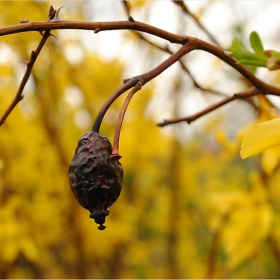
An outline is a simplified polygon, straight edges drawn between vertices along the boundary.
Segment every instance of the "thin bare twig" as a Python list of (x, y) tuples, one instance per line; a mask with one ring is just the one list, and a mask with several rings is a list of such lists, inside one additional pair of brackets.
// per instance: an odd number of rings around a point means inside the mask
[(172, 0), (173, 2), (179, 6), (180, 6), (183, 11), (184, 12), (190, 16), (196, 23), (207, 35), (212, 41), (214, 43), (218, 46), (221, 47), (219, 43), (216, 39), (202, 24), (199, 20), (194, 14), (190, 12), (183, 0)]
[(137, 83), (135, 87), (130, 91), (127, 97), (124, 102), (121, 110), (119, 116), (115, 131), (113, 145), (112, 154), (110, 157), (110, 159), (115, 159), (119, 160), (121, 156), (119, 154), (119, 143), (120, 133), (122, 125), (124, 118), (125, 113), (130, 102), (135, 93), (141, 89), (143, 84), (143, 81), (140, 79)]
[(160, 74), (169, 67), (180, 59), (181, 57), (195, 48), (195, 40), (191, 39), (188, 43), (182, 46), (177, 52), (173, 54), (163, 62), (156, 67), (150, 71), (144, 74), (140, 75), (124, 80), (124, 85), (123, 85), (111, 95), (103, 105), (100, 110), (97, 116), (93, 125), (92, 130), (98, 133), (103, 119), (107, 111), (113, 102), (123, 93), (127, 90), (135, 86), (140, 80), (143, 82), (142, 86)]
[(73, 29), (92, 30), (96, 33), (101, 31), (118, 30), (136, 30), (154, 35), (163, 39), (170, 41), (170, 42), (184, 45), (190, 42), (197, 45), (191, 50), (198, 49), (203, 50), (216, 56), (235, 69), (247, 79), (256, 87), (262, 90), (264, 94), (280, 95), (280, 89), (267, 84), (258, 79), (254, 74), (245, 67), (236, 63), (235, 61), (224, 53), (224, 50), (216, 46), (210, 44), (202, 40), (193, 37), (177, 35), (155, 27), (144, 23), (133, 20), (129, 21), (98, 22), (66, 21), (60, 20), (62, 21), (45, 21), (27, 22), (27, 23), (0, 28), (0, 36), (29, 31), (40, 31), (58, 29)]
[[(115, 99), (127, 90), (135, 86), (141, 77), (144, 84), (154, 78), (174, 63), (180, 60), (181, 57), (192, 50), (202, 50), (210, 53), (216, 56), (235, 69), (253, 85), (260, 93), (265, 95), (268, 94), (280, 96), (280, 89), (265, 83), (255, 77), (253, 73), (243, 66), (238, 64), (220, 48), (194, 37), (177, 35), (155, 27), (147, 24), (135, 21), (131, 16), (128, 21), (98, 22), (62, 21), (64, 20), (39, 21), (35, 22), (25, 21), (21, 24), (0, 28), (0, 36), (23, 32), (34, 31), (45, 31), (43, 40), (45, 40), (52, 29), (75, 29), (92, 30), (96, 33), (108, 30), (125, 30), (123, 29), (135, 30), (151, 34), (169, 41), (175, 43), (183, 45), (178, 51), (173, 54), (164, 62), (154, 69), (144, 74), (125, 80), (125, 84), (119, 89), (109, 98), (101, 109), (92, 129), (98, 131), (104, 115)], [(35, 63), (31, 62), (38, 56), (35, 51), (31, 57), (30, 63), (24, 79), (25, 84), (30, 74), (31, 67)], [(217, 104), (217, 108), (237, 98), (237, 94), (233, 99), (229, 97), (228, 101)], [(21, 97), (21, 93), (17, 93), (17, 98)], [(13, 104), (17, 104), (18, 100), (16, 99)], [(9, 109), (9, 113), (15, 105)], [(198, 113), (199, 117), (202, 113)]]
[[(177, 60), (180, 64), (182, 68), (189, 76), (193, 83), (193, 86), (203, 91), (204, 92), (208, 92), (219, 95), (224, 96), (226, 96), (227, 95), (223, 93), (213, 89), (209, 88), (202, 87), (196, 80), (193, 75), (188, 68), (184, 63), (182, 59)], [(140, 39), (161, 50), (172, 55), (173, 53), (168, 46), (163, 47), (156, 44), (148, 39), (143, 35), (139, 32), (135, 31), (134, 34), (137, 35)]]
[(41, 40), (38, 46), (35, 51), (32, 51), (29, 61), (27, 63), (27, 67), (24, 75), (20, 84), (17, 92), (12, 102), (0, 119), (0, 126), (3, 124), (16, 105), (22, 100), (24, 96), (22, 93), (31, 73), (31, 71), (38, 56), (49, 36), (51, 35), (49, 30), (45, 31)]
[[(204, 92), (208, 92), (213, 93), (219, 95), (225, 96), (225, 94), (215, 90), (209, 88), (205, 88), (199, 85), (199, 84), (194, 77), (190, 71), (181, 59), (178, 60), (182, 68), (188, 75), (192, 81), (194, 86), (195, 87), (203, 91)], [(150, 45), (155, 47), (160, 50), (164, 52), (168, 52), (171, 56), (173, 53), (168, 46), (164, 47), (160, 46), (161, 45), (156, 44), (144, 36), (144, 35), (137, 31), (133, 31), (134, 34), (139, 38)], [(125, 11), (128, 17), (130, 16), (130, 7), (128, 1), (123, 0), (123, 3)]]
[(222, 100), (195, 114), (190, 116), (178, 118), (171, 119), (169, 120), (164, 120), (163, 122), (156, 124), (161, 127), (172, 124), (182, 122), (186, 122), (189, 124), (194, 121), (203, 116), (217, 109), (218, 108), (223, 106), (229, 103), (234, 100), (239, 99), (245, 99), (249, 97), (251, 97), (258, 94), (262, 94), (262, 92), (256, 88), (254, 87), (253, 87), (245, 91), (239, 93), (235, 93), (235, 94)]
[(0, 28), (0, 36), (3, 36), (18, 33), (33, 31), (57, 30), (64, 29), (90, 30), (96, 33), (103, 31), (120, 30), (136, 30), (148, 33), (169, 41), (173, 43), (182, 44), (186, 43), (186, 37), (184, 36), (174, 34), (161, 29), (141, 22), (135, 21), (122, 21), (100, 22), (72, 21), (60, 20), (56, 21), (50, 20), (52, 21), (29, 21), (23, 24), (19, 24)]

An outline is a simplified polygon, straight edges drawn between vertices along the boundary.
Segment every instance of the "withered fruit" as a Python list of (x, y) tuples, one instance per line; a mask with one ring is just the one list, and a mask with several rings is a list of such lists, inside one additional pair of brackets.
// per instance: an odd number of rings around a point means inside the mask
[(93, 218), (99, 226), (98, 229), (103, 230), (107, 227), (103, 225), (106, 217), (110, 212), (106, 209), (109, 207), (116, 201), (120, 194), (122, 188), (123, 176), (123, 168), (119, 161), (119, 157), (110, 157), (112, 153), (112, 148), (111, 144), (106, 137), (99, 134), (93, 131), (88, 131), (79, 140), (75, 153), (69, 168), (69, 178), (71, 189), (81, 206), (90, 211), (90, 218)]

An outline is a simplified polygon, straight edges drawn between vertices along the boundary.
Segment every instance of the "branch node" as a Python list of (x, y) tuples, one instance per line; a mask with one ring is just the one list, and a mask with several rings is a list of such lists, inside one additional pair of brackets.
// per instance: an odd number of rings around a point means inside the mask
[(37, 55), (35, 51), (32, 51), (31, 54), (31, 59), (36, 59)]
[(131, 22), (135, 22), (134, 18), (130, 15), (129, 14), (128, 20)]
[(188, 43), (189, 39), (188, 40), (188, 36), (184, 35), (182, 37), (182, 44), (184, 44)]
[(99, 22), (98, 25), (99, 26), (94, 29), (94, 33), (96, 34), (101, 31), (101, 26)]
[(135, 87), (138, 86), (139, 87), (138, 90), (140, 90), (144, 84), (144, 80), (141, 78), (140, 77)]
[(96, 35), (99, 31), (100, 33), (100, 27), (96, 27), (94, 30), (94, 32)]
[(125, 78), (127, 79), (123, 79), (123, 83), (125, 84), (126, 83), (133, 78)]
[(55, 16), (50, 20), (53, 21), (61, 21), (59, 18), (59, 12), (61, 9), (62, 8), (65, 6), (61, 6), (57, 11), (55, 9)]
[(23, 19), (19, 22), (22, 24), (27, 23), (29, 23), (29, 20), (27, 19)]
[(223, 51), (224, 54), (229, 58), (235, 61), (236, 63), (237, 61), (237, 60), (234, 56), (232, 52), (228, 51)]
[(56, 12), (56, 9), (55, 11), (53, 7), (51, 4), (48, 15), (48, 20), (52, 20), (55, 16)]

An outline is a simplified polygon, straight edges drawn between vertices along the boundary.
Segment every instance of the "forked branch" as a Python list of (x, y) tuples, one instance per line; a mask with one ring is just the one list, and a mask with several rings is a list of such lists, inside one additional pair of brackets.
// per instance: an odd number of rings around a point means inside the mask
[[(22, 91), (31, 73), (31, 70), (41, 50), (47, 39), (51, 34), (51, 30), (60, 29), (72, 29), (91, 30), (97, 33), (102, 31), (119, 30), (131, 30), (148, 33), (173, 43), (181, 44), (182, 46), (177, 52), (173, 53), (167, 48), (166, 51), (170, 53), (170, 57), (156, 67), (152, 70), (144, 74), (136, 76), (132, 78), (124, 80), (125, 84), (112, 94), (102, 107), (94, 123), (92, 130), (98, 132), (103, 118), (108, 109), (115, 100), (124, 92), (136, 86), (140, 78), (143, 82), (143, 85), (153, 79), (176, 62), (179, 61), (184, 69), (188, 71), (187, 67), (179, 60), (189, 52), (195, 50), (203, 50), (219, 58), (236, 70), (252, 84), (253, 88), (248, 91), (231, 96), (192, 116), (163, 122), (158, 125), (162, 126), (176, 122), (185, 121), (190, 122), (236, 99), (243, 99), (256, 94), (271, 95), (275, 95), (280, 96), (280, 89), (265, 83), (254, 76), (254, 74), (245, 67), (236, 63), (236, 61), (227, 55), (222, 48), (218, 47), (196, 38), (188, 36), (177, 35), (144, 23), (136, 21), (130, 16), (128, 21), (98, 22), (68, 21), (60, 20), (57, 16), (59, 9), (52, 20), (44, 21), (35, 21), (33, 22), (26, 20), (20, 24), (6, 27), (0, 28), (0, 36), (10, 35), (15, 33), (35, 31), (44, 32), (43, 37), (36, 50), (31, 55), (30, 59), (27, 63), (27, 68), (17, 93), (12, 103), (0, 119), (0, 126), (4, 122), (16, 105), (23, 97)], [(191, 15), (184, 5), (182, 5), (177, 1), (173, 1), (177, 4), (186, 12)], [(195, 85), (195, 80), (193, 79)]]

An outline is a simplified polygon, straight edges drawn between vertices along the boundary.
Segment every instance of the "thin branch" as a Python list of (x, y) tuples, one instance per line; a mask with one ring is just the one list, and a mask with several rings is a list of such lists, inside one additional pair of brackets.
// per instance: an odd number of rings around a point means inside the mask
[(126, 91), (135, 86), (138, 80), (138, 78), (132, 78), (123, 85), (112, 94), (111, 95), (106, 101), (101, 108), (94, 122), (92, 129), (92, 131), (99, 133), (100, 127), (103, 119), (106, 113), (109, 108), (118, 97)]
[(101, 31), (116, 30), (135, 30), (151, 34), (169, 41), (173, 43), (177, 43), (183, 45), (189, 42), (195, 43), (197, 45), (191, 50), (198, 49), (203, 50), (216, 56), (234, 68), (253, 84), (256, 87), (262, 90), (264, 94), (270, 94), (280, 96), (280, 89), (267, 84), (258, 79), (256, 76), (245, 67), (236, 63), (236, 61), (225, 54), (223, 49), (210, 44), (202, 40), (193, 37), (177, 35), (163, 30), (150, 25), (133, 20), (129, 21), (98, 22), (65, 21), (41, 21), (31, 22), (0, 28), (0, 36), (17, 33), (31, 31), (40, 31), (56, 29), (73, 29), (94, 30), (95, 34)]
[[(197, 82), (192, 74), (182, 60), (181, 58), (178, 62), (179, 62), (182, 68), (189, 76), (193, 83), (194, 87), (195, 87), (205, 92), (210, 92), (219, 95), (225, 96), (225, 94), (209, 88), (205, 88), (199, 85), (199, 83)], [(148, 39), (138, 31), (133, 31), (134, 34), (139, 38), (150, 45), (155, 47), (160, 50), (164, 52), (168, 52), (171, 56), (173, 53), (168, 46), (164, 47), (159, 46), (161, 45), (156, 44)], [(126, 13), (129, 18), (130, 15), (130, 7), (128, 2), (124, 0), (123, 1), (123, 5)]]
[(30, 21), (23, 23), (6, 27), (0, 28), (0, 36), (3, 36), (18, 33), (33, 31), (55, 30), (62, 29), (70, 29), (87, 30), (91, 30), (97, 33), (101, 31), (120, 30), (136, 30), (148, 33), (169, 41), (173, 43), (183, 44), (187, 41), (185, 36), (177, 35), (155, 27), (144, 23), (133, 20), (134, 21), (123, 21), (101, 22), (72, 21), (63, 21), (65, 20), (54, 21), (36, 21), (32, 22)]
[(51, 35), (49, 30), (48, 30), (46, 31), (45, 31), (41, 40), (38, 46), (35, 51), (32, 51), (30, 58), (30, 59), (27, 63), (27, 67), (24, 75), (20, 84), (17, 92), (12, 102), (0, 119), (0, 126), (4, 123), (7, 118), (14, 108), (23, 98), (24, 97), (22, 93), (27, 82), (30, 76), (32, 69), (37, 58), (39, 54), (47, 40), (50, 35)]
[[(188, 68), (184, 63), (182, 59), (177, 60), (180, 64), (182, 68), (189, 76), (193, 83), (193, 86), (205, 92), (210, 92), (218, 95), (225, 96), (227, 95), (223, 93), (212, 89), (203, 87), (199, 85), (199, 84), (196, 80), (193, 75)], [(143, 35), (140, 33), (136, 31), (133, 33), (138, 36), (140, 39), (161, 50), (172, 55), (173, 53), (168, 46), (164, 47), (161, 46), (154, 43), (148, 39)]]
[(124, 0), (122, 0), (122, 3), (124, 8), (127, 15), (130, 16), (130, 11), (131, 7), (128, 1)]
[(156, 67), (150, 71), (144, 74), (140, 75), (124, 80), (124, 85), (122, 86), (111, 95), (103, 105), (100, 110), (95, 120), (93, 125), (92, 130), (98, 133), (103, 119), (107, 111), (114, 101), (123, 93), (127, 90), (135, 86), (140, 80), (143, 82), (142, 86), (160, 74), (169, 67), (180, 59), (181, 57), (195, 48), (195, 39), (190, 39), (188, 43), (182, 46), (177, 52), (173, 54), (163, 62)]
[(203, 30), (212, 41), (214, 43), (218, 46), (221, 47), (219, 43), (213, 35), (203, 26), (199, 20), (194, 14), (190, 12), (186, 5), (183, 1), (184, 0), (172, 0), (174, 3), (181, 7), (181, 9), (193, 19), (199, 27), (199, 28)]
[[(41, 21), (33, 22), (25, 21), (21, 24), (0, 28), (0, 36), (22, 32), (33, 31), (45, 31), (45, 35), (50, 34), (50, 30), (55, 29), (75, 29), (92, 30), (96, 33), (107, 30), (117, 30), (130, 29), (148, 33), (167, 40), (171, 42), (181, 44), (183, 45), (178, 51), (173, 54), (164, 62), (154, 69), (145, 74), (125, 80), (125, 84), (111, 96), (101, 109), (95, 122), (93, 129), (99, 130), (100, 124), (105, 113), (114, 100), (124, 92), (129, 89), (135, 86), (139, 79), (142, 79), (144, 84), (154, 78), (178, 60), (187, 53), (193, 50), (202, 50), (210, 53), (216, 56), (235, 69), (240, 73), (258, 90), (263, 94), (268, 94), (280, 96), (280, 89), (267, 84), (255, 77), (253, 73), (243, 66), (235, 63), (237, 62), (227, 55), (222, 49), (218, 47), (196, 38), (188, 36), (182, 36), (171, 33), (147, 24), (135, 21), (131, 16), (128, 21), (100, 22), (60, 21), (62, 20)], [(237, 98), (238, 94), (233, 97), (231, 97), (217, 106), (219, 107)], [(30, 58), (32, 63), (34, 58)], [(28, 75), (28, 69), (26, 76)], [(200, 117), (201, 113), (198, 114)]]
[(143, 81), (140, 79), (137, 83), (135, 87), (130, 91), (127, 97), (124, 102), (121, 110), (119, 116), (115, 131), (113, 145), (112, 154), (110, 157), (110, 159), (115, 159), (119, 160), (121, 156), (119, 154), (119, 143), (120, 133), (122, 125), (124, 118), (125, 113), (130, 102), (135, 93), (141, 89), (143, 84)]
[(233, 95), (224, 99), (219, 102), (214, 104), (203, 110), (193, 115), (185, 117), (171, 119), (169, 120), (164, 120), (163, 122), (156, 124), (161, 127), (172, 124), (182, 122), (186, 122), (189, 124), (194, 121), (203, 116), (217, 109), (218, 108), (223, 106), (229, 103), (234, 100), (239, 99), (244, 99), (260, 94), (262, 94), (262, 92), (254, 87), (242, 92), (233, 94)]
[(273, 95), (280, 96), (280, 88), (275, 87), (265, 83), (260, 80), (256, 77), (255, 77), (253, 73), (245, 67), (239, 64), (236, 64), (236, 61), (227, 55), (221, 48), (217, 47), (197, 38), (196, 37), (196, 42), (197, 44), (195, 49), (200, 50), (206, 51), (206, 52), (210, 53), (219, 58), (229, 65), (235, 69), (247, 79), (250, 83), (261, 91), (265, 94), (269, 94)]

